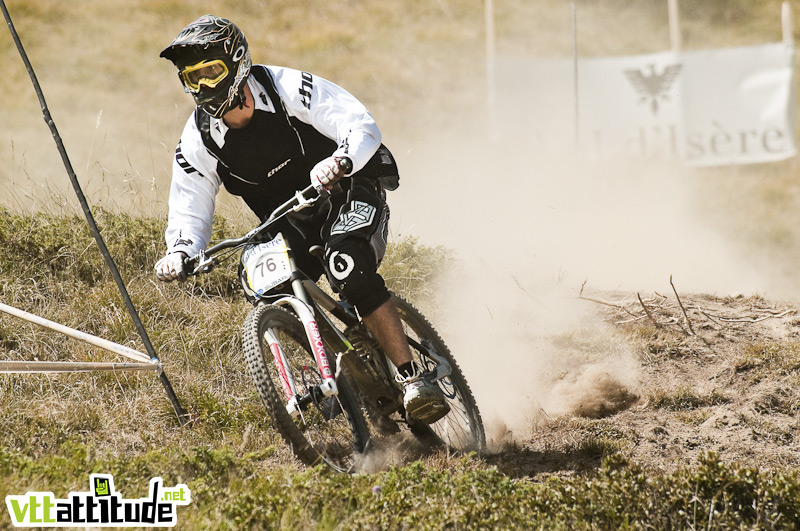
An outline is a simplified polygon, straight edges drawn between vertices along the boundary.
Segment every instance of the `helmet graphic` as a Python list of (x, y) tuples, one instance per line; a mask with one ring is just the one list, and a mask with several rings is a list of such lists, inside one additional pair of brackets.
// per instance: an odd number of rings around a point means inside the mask
[(250, 73), (251, 61), (246, 38), (240, 29), (229, 20), (211, 15), (204, 15), (187, 25), (159, 55), (172, 61), (179, 70), (179, 77), (186, 92), (191, 93), (197, 106), (213, 116), (218, 118), (244, 100), (244, 82)]

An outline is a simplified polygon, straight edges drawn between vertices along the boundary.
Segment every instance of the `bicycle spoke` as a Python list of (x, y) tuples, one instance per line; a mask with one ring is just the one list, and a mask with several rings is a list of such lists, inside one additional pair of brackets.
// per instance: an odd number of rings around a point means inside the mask
[(428, 426), (429, 430), (443, 443), (450, 448), (457, 451), (481, 450), (485, 443), (482, 423), (470, 391), (449, 351), (435, 331), (420, 313), (400, 297), (394, 297), (406, 335), (410, 338), (409, 343), (412, 349), (412, 356), (427, 373), (435, 371), (439, 363), (437, 357), (444, 358), (451, 367), (451, 373), (435, 382), (442, 391), (450, 407), (450, 411), (442, 419)]

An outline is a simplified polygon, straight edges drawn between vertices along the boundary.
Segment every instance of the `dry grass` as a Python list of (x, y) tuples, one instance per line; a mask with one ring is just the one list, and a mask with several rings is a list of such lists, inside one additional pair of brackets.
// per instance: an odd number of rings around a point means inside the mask
[[(208, 11), (236, 20), (247, 33), (255, 61), (302, 68), (339, 82), (363, 100), (375, 115), (402, 162), (415, 140), (427, 140), (454, 131), (482, 131), (485, 95), (484, 4), (476, 0), (389, 2), (351, 0), (337, 3), (301, 2), (234, 2), (146, 0), (134, 3), (110, 0), (82, 4), (79, 10), (68, 0), (40, 2), (8, 0), (8, 7), (39, 77), (52, 112), (88, 194), (101, 205), (149, 215), (162, 211), (169, 180), (171, 153), (191, 107), (191, 101), (180, 89), (172, 66), (157, 55), (185, 23)], [(5, 68), (0, 83), (5, 102), (0, 112), (8, 128), (0, 146), (0, 178), (5, 204), (31, 209), (47, 207), (55, 190), (71, 205), (71, 195), (57, 154), (52, 146), (26, 73), (13, 45), (0, 49)], [(617, 0), (606, 2), (577, 2), (582, 55), (618, 55), (658, 51), (667, 48), (666, 8), (661, 1), (634, 2)], [(772, 42), (780, 39), (779, 0), (754, 4), (741, 0), (734, 2), (682, 2), (685, 48), (692, 48)], [(559, 0), (532, 3), (496, 0), (497, 51), (501, 54), (545, 56), (570, 54), (572, 42), (569, 5)]]

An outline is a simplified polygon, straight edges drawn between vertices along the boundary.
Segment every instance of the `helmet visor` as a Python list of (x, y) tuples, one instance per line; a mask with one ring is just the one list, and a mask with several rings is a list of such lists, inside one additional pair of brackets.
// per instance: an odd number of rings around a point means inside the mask
[(180, 75), (186, 87), (195, 92), (199, 92), (201, 84), (209, 88), (214, 88), (226, 78), (229, 72), (228, 68), (222, 59), (215, 59), (213, 60), (204, 60), (184, 68), (180, 71)]

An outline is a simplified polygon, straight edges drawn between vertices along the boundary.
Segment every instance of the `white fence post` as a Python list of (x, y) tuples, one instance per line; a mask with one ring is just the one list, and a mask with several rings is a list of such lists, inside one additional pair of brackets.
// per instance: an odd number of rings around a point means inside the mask
[(793, 30), (792, 9), (789, 1), (785, 0), (782, 4), (781, 16), (782, 26), (782, 37), (784, 44), (793, 45)]
[(678, 0), (668, 0), (669, 25), (671, 50), (674, 52), (679, 52), (681, 48), (681, 38), (680, 23), (678, 5)]
[(577, 25), (577, 11), (575, 2), (570, 2), (571, 9), (573, 45), (573, 72), (574, 112), (574, 146), (576, 150), (579, 149), (580, 135), (579, 106), (579, 75)]
[(54, 362), (40, 361), (13, 361), (0, 359), (0, 373), (35, 372), (80, 372), (98, 370), (120, 371), (125, 370), (155, 370), (161, 373), (162, 369), (161, 363), (156, 359), (152, 359), (147, 355), (130, 348), (96, 336), (74, 329), (10, 306), (0, 303), (0, 311), (79, 340), (120, 355), (137, 361), (139, 363), (85, 362), (59, 361)]
[(495, 34), (494, 17), (493, 0), (485, 0), (485, 43), (486, 65), (487, 87), (487, 120), (488, 136), (490, 141), (494, 140), (496, 135), (495, 124), (495, 91), (494, 87), (495, 81), (495, 70), (494, 66), (495, 54)]

